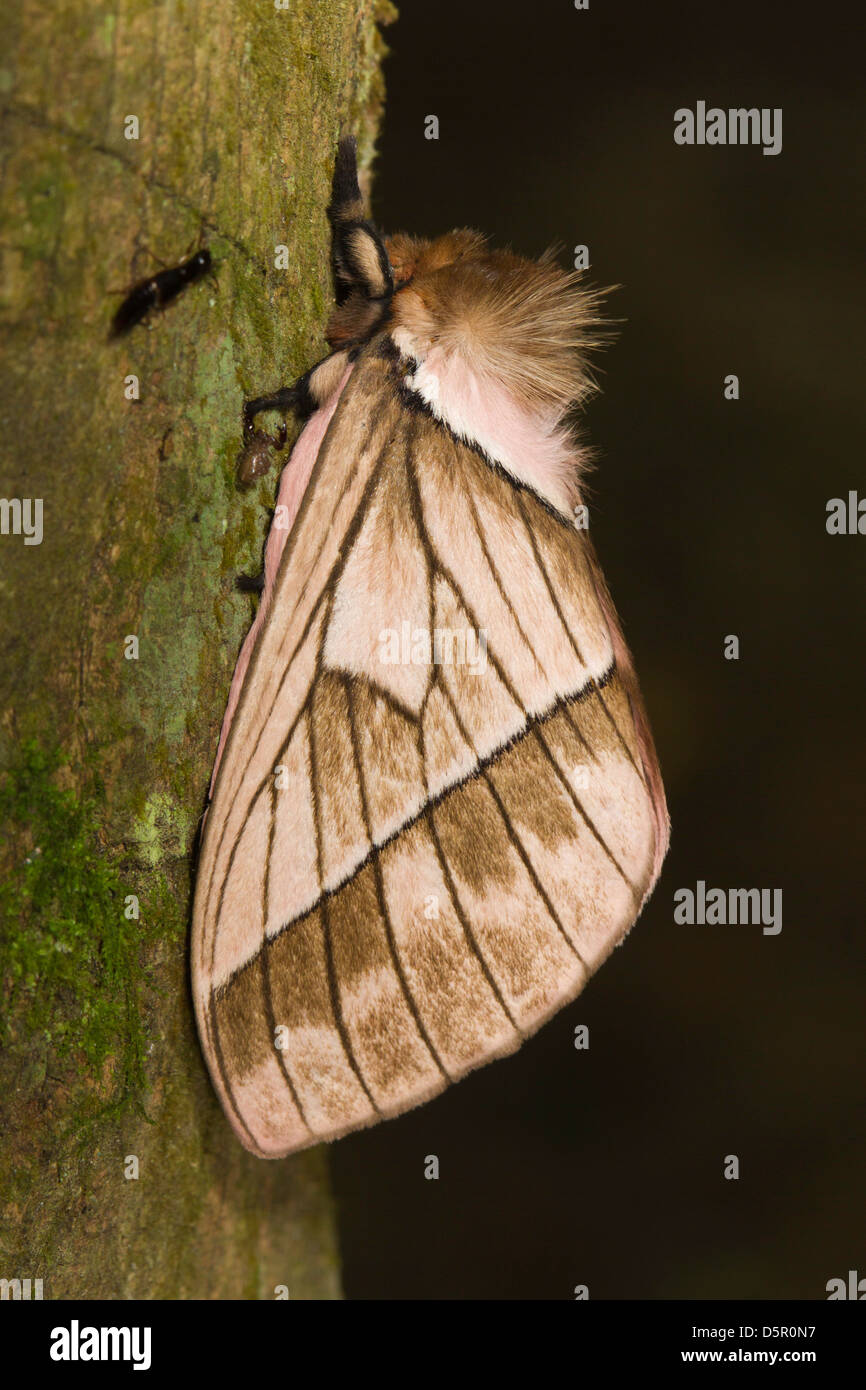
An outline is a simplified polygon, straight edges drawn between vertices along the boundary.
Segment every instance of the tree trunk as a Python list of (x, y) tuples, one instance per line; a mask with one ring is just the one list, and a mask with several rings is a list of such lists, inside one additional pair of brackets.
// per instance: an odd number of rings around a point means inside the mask
[[(3, 325), (0, 623), (2, 701), (0, 811), (7, 822), (2, 883), (4, 1044), (0, 1078), (4, 1115), (0, 1189), (9, 1201), (0, 1278), (42, 1279), (44, 1298), (250, 1298), (338, 1296), (339, 1274), (324, 1149), (271, 1165), (242, 1151), (212, 1094), (196, 1040), (188, 987), (187, 948), (194, 847), (235, 657), (252, 616), (251, 598), (234, 590), (234, 575), (258, 569), (276, 479), (245, 495), (234, 487), (242, 399), (290, 381), (325, 352), (322, 330), (330, 295), (326, 206), (338, 131), (357, 132), (362, 165), (368, 166), (382, 98), (379, 24), (392, 17), (388, 0), (329, 0), (328, 5), (262, 0), (234, 4), (71, 0), (59, 7), (27, 1), (7, 18), (0, 98), (4, 102)], [(107, 341), (118, 290), (205, 243), (216, 269), (122, 339)]]

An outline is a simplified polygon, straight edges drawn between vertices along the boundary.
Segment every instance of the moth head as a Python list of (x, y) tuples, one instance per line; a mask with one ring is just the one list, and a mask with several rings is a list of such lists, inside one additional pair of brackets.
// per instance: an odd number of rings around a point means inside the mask
[[(372, 225), (356, 218), (341, 225), (337, 244), (342, 248), (335, 256), (335, 277), (338, 305), (329, 322), (327, 336), (332, 347), (369, 340), (388, 319), (393, 295), (416, 279), (483, 255), (486, 240), (480, 233), (467, 229), (457, 229), (431, 241), (399, 233), (387, 238), (381, 238)], [(352, 202), (353, 218), (358, 205)]]
[(463, 230), (424, 244), (396, 237), (395, 289), (388, 326), (400, 352), (419, 363), (431, 357), (460, 364), (482, 383), (494, 380), (525, 408), (558, 416), (596, 389), (588, 354), (604, 341), (600, 314), (601, 292), (586, 287), (582, 273), (564, 271), (549, 253), (536, 262), (505, 250), (490, 250), (481, 234)]
[(327, 335), (333, 349), (360, 345), (386, 330), (403, 356), (440, 374), (438, 380), (466, 375), (468, 392), (494, 386), (515, 407), (552, 426), (596, 388), (590, 365), (590, 351), (605, 342), (600, 314), (601, 292), (587, 287), (581, 272), (563, 270), (550, 253), (535, 261), (506, 250), (491, 250), (484, 235), (464, 227), (430, 240), (399, 233), (384, 238), (366, 217), (357, 178), (354, 140), (342, 140), (336, 157), (330, 215), (334, 236), (334, 269), (338, 304), (328, 324)]
[(385, 238), (385, 246), (392, 269), (395, 286), (403, 286), (417, 275), (429, 274), (453, 264), (482, 255), (486, 244), (486, 237), (471, 229), (465, 228), (452, 231), (432, 240), (415, 238), (401, 232)]

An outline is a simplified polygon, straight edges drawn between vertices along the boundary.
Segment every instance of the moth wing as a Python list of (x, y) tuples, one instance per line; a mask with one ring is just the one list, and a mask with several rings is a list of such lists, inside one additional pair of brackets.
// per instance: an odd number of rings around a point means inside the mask
[(580, 988), (635, 920), (664, 855), (667, 822), (660, 779), (627, 652), (587, 537), (425, 414), (401, 401), (396, 369), (369, 348), (362, 354), (325, 438), (286, 548), (221, 764), (204, 837), (194, 920), (193, 976), (200, 1031), (217, 1088), (239, 1137), (254, 1153), (276, 1157), (411, 1108), (472, 1068), (513, 1049)]
[[(248, 659), (239, 698), (234, 681), (199, 852), (191, 941), (192, 988), (199, 1033), (214, 1085), (237, 1135), (250, 1150), (271, 1157), (314, 1141), (297, 1105), (289, 1098), (267, 997), (268, 979), (256, 957), (265, 939), (264, 922), (273, 919), (276, 892), (286, 890), (278, 875), (272, 888), (267, 874), (271, 853), (267, 801), (278, 780), (291, 783), (293, 763), (286, 760), (292, 733), (306, 727), (303, 712), (317, 670), (328, 579), (356, 517), (362, 513), (364, 495), (381, 454), (399, 429), (400, 411), (384, 364), (369, 357), (357, 363), (336, 407), (317, 412), (321, 422), (331, 417), (287, 540), (271, 531), (265, 563), (268, 570), (273, 541), (281, 557), (271, 593), (265, 597), (241, 658)], [(295, 832), (290, 864), (296, 883), (287, 895), (287, 910), (304, 899), (313, 867), (304, 852), (309, 843), (309, 789), (296, 801), (297, 825), (280, 821), (287, 836)], [(291, 487), (303, 436), (286, 469)], [(216, 1008), (234, 978), (229, 1006)], [(267, 1053), (262, 1053), (262, 1021), (269, 1027)], [(305, 431), (322, 431), (315, 416)], [(298, 739), (291, 747), (291, 758), (298, 756)]]

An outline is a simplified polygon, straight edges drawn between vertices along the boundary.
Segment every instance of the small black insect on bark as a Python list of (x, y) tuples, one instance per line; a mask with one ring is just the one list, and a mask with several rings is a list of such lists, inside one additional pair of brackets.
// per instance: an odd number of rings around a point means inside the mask
[(205, 247), (175, 267), (167, 268), (137, 283), (130, 291), (116, 312), (112, 321), (111, 338), (122, 336), (142, 321), (151, 310), (163, 308), (174, 299), (189, 285), (200, 279), (212, 269), (211, 252)]

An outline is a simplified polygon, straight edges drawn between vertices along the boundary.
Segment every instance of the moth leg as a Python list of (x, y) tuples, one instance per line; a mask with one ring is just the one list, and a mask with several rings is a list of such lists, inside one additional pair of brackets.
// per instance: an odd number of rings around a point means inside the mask
[(303, 378), (296, 385), (281, 388), (273, 394), (262, 396), (245, 401), (243, 408), (243, 425), (245, 436), (251, 436), (254, 432), (254, 422), (257, 415), (265, 411), (278, 411), (285, 414), (296, 411), (300, 414), (309, 414), (312, 407), (308, 405), (302, 388)]
[(358, 181), (356, 143), (353, 136), (340, 140), (336, 156), (332, 186), (332, 196), (328, 211), (332, 229), (332, 257), (337, 303), (342, 306), (353, 293), (360, 292), (366, 300), (380, 303), (386, 308), (394, 289), (392, 270), (383, 238), (366, 215)]
[(387, 313), (394, 290), (393, 274), (383, 238), (366, 216), (357, 176), (356, 142), (352, 136), (340, 141), (335, 162), (331, 202), (328, 212), (332, 228), (332, 258), (338, 307), (328, 325), (326, 336), (334, 351), (293, 384), (245, 402), (243, 409), (244, 436), (249, 440), (255, 432), (255, 417), (265, 411), (272, 410), (306, 417), (325, 402), (337, 387), (355, 344), (366, 339)]
[(235, 576), (235, 587), (238, 592), (252, 592), (262, 594), (264, 587), (264, 573), (254, 576), (240, 573)]
[(293, 385), (281, 388), (272, 394), (252, 399), (244, 403), (243, 412), (244, 435), (249, 439), (255, 431), (254, 425), (255, 417), (262, 412), (270, 410), (286, 413), (293, 412), (303, 418), (307, 416), (326, 402), (336, 389), (348, 363), (350, 356), (349, 349), (341, 349), (331, 354), (313, 367)]

